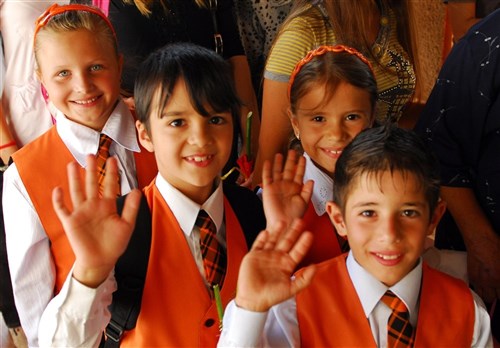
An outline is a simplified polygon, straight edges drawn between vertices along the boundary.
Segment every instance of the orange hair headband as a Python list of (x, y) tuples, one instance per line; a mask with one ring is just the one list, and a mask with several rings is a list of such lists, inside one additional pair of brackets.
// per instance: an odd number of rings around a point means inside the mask
[(372, 66), (368, 59), (358, 51), (354, 48), (342, 45), (338, 45), (332, 46), (324, 45), (319, 47), (308, 52), (306, 56), (299, 61), (296, 65), (290, 77), (288, 87), (288, 95), (290, 99), (291, 89), (293, 84), (296, 76), (302, 68), (305, 65), (311, 61), (315, 57), (323, 55), (328, 52), (332, 52), (336, 53), (345, 52), (356, 56), (368, 66), (373, 74), (374, 74)]
[(38, 18), (35, 23), (34, 39), (35, 41), (36, 36), (40, 29), (44, 27), (49, 21), (53, 16), (66, 12), (73, 11), (83, 11), (91, 13), (99, 16), (104, 20), (111, 30), (116, 40), (116, 33), (111, 23), (104, 13), (99, 9), (84, 5), (78, 4), (73, 4), (60, 6), (56, 4), (53, 4), (42, 14)]

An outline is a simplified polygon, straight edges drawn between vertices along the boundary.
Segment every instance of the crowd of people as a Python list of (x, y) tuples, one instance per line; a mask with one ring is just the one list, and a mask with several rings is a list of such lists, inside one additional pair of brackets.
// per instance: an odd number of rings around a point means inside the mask
[[(414, 18), (409, 0), (266, 0), (107, 0), (27, 1), (0, 0), (2, 49), (5, 63), (0, 130), (0, 156), (2, 163), (1, 274), (3, 278), (0, 308), (18, 347), (267, 346), (369, 346), (388, 347), (441, 346), (493, 347), (499, 345), (500, 251), (500, 155), (500, 11), (493, 8), (459, 32), (424, 109), (417, 107), (421, 92)], [(450, 2), (450, 8), (470, 8)]]

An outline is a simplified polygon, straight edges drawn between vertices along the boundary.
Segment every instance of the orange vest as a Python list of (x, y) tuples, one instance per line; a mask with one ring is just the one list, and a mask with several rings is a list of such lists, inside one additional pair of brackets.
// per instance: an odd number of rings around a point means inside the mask
[[(54, 126), (37, 139), (23, 147), (12, 156), (22, 181), (28, 193), (51, 244), (51, 250), (56, 270), (55, 295), (59, 292), (74, 262), (75, 258), (62, 226), (52, 206), (52, 190), (57, 186), (62, 187), (64, 192), (64, 201), (67, 207), (72, 209), (67, 176), (67, 164), (75, 160), (70, 152), (59, 136)], [(157, 167), (153, 154), (142, 148), (140, 153), (134, 153), (135, 157), (138, 183), (141, 188), (150, 182), (157, 175)], [(80, 168), (82, 177), (85, 170)]]
[[(365, 315), (360, 301), (348, 273), (345, 261), (347, 255), (343, 255), (331, 260), (327, 261), (317, 266), (315, 278), (310, 286), (297, 295), (297, 313), (301, 337), (301, 347), (377, 347), (369, 323)], [(465, 283), (431, 268), (424, 263), (419, 308), (419, 314), (416, 328), (415, 347), (470, 347), (472, 342), (474, 323), (474, 304), (471, 292)]]
[[(219, 335), (219, 321), (215, 304), (207, 289), (178, 222), (153, 182), (144, 191), (152, 216), (152, 243), (141, 308), (138, 318), (136, 328), (125, 333), (121, 347), (216, 347)], [(242, 259), (247, 251), (247, 247), (244, 235), (236, 216), (227, 199), (224, 198), (227, 252), (227, 270), (221, 293), (222, 301), (224, 308), (235, 295), (238, 271)]]
[(308, 230), (312, 232), (314, 236), (313, 243), (305, 257), (299, 265), (299, 268), (315, 263), (319, 263), (337, 256), (341, 254), (340, 246), (337, 238), (337, 234), (333, 225), (329, 217), (326, 213), (321, 216), (317, 215), (313, 205), (310, 201), (303, 218), (305, 223), (305, 230)]

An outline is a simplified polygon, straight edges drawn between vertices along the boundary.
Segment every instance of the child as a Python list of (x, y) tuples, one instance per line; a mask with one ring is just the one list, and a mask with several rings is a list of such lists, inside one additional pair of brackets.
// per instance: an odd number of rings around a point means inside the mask
[[(344, 150), (337, 163), (335, 174), (334, 201), (327, 204), (327, 211), (338, 232), (348, 238), (351, 248), (349, 253), (299, 271), (292, 279), (288, 276), (310, 247), (312, 235), (308, 231), (301, 235), (300, 220), (288, 231), (266, 231), (259, 235), (250, 252), (245, 256), (240, 269), (236, 299), (229, 305), (224, 318), (224, 327), (219, 346), (292, 346), (393, 347), (393, 335), (407, 341), (402, 346), (433, 347), (437, 346), (492, 347), (489, 319), (481, 300), (462, 281), (430, 268), (421, 258), (426, 236), (432, 233), (445, 209), (445, 204), (439, 200), (439, 180), (437, 162), (417, 135), (399, 128), (378, 127), (363, 131)], [(391, 325), (393, 321), (392, 310), (382, 300), (387, 290), (401, 298), (399, 323), (406, 328), (404, 335)], [(392, 303), (400, 302), (393, 296)]]
[(306, 161), (306, 169), (304, 181), (314, 180), (314, 187), (311, 201), (304, 216), (306, 229), (314, 232), (313, 245), (300, 266), (320, 262), (338, 255), (345, 249), (347, 243), (337, 235), (326, 213), (326, 202), (331, 198), (333, 187), (333, 177), (336, 162), (345, 147), (358, 133), (372, 125), (375, 113), (374, 109), (377, 98), (377, 84), (369, 61), (355, 49), (341, 45), (335, 46), (321, 46), (309, 52), (296, 66), (290, 78), (289, 87), (290, 110), (289, 115), (296, 139), (300, 142)]
[[(229, 67), (222, 58), (210, 50), (190, 44), (173, 44), (151, 54), (141, 67), (137, 76), (134, 94), (136, 98), (137, 126), (141, 143), (156, 156), (159, 172), (157, 178), (143, 190), (152, 215), (152, 240), (141, 308), (135, 328), (125, 333), (121, 345), (134, 347), (157, 346), (215, 346), (220, 333), (217, 306), (227, 304), (235, 295), (237, 274), (241, 260), (247, 251), (248, 229), (241, 221), (234, 201), (228, 201), (228, 195), (231, 191), (250, 208), (242, 212), (252, 219), (251, 232), (255, 237), (265, 224), (260, 200), (249, 189), (222, 185), (220, 175), (234, 147), (233, 134), (238, 119), (240, 103), (235, 92)], [(110, 320), (108, 309), (111, 292), (116, 288), (112, 271), (117, 259), (125, 248), (134, 222), (132, 211), (137, 208), (137, 192), (128, 197), (121, 219), (116, 215), (113, 189), (100, 201), (95, 195), (94, 160), (90, 158), (86, 187), (87, 200), (81, 186), (71, 188), (73, 200), (78, 201), (71, 215), (60, 197), (60, 191), (56, 191), (54, 206), (65, 227), (76, 255), (74, 268), (60, 294), (47, 307), (40, 324), (40, 345), (45, 346), (97, 346), (104, 330)], [(220, 280), (212, 281), (202, 254), (202, 228), (195, 225), (200, 211), (205, 211), (215, 224), (218, 247), (226, 266), (213, 262), (223, 271)], [(69, 182), (79, 183), (76, 175), (70, 167)], [(217, 291), (212, 287), (217, 283), (220, 287), (221, 301), (216, 301)]]
[[(102, 133), (112, 140), (107, 152), (117, 158), (120, 174), (120, 190), (123, 195), (135, 188), (144, 186), (151, 181), (157, 171), (153, 156), (139, 147), (133, 116), (119, 97), (121, 58), (118, 53), (113, 29), (103, 14), (97, 9), (79, 5), (58, 6), (53, 5), (43, 13), (37, 22), (34, 41), (34, 51), (37, 64), (37, 74), (48, 92), (51, 101), (59, 111), (56, 116), (57, 124), (41, 136), (13, 155), (14, 162), (5, 173), (3, 200), (8, 260), (12, 279), (15, 302), (30, 346), (38, 346), (37, 333), (40, 316), (51, 298), (58, 293), (74, 261), (74, 257), (61, 225), (49, 203), (53, 188), (65, 182), (65, 169), (68, 163), (76, 160), (83, 172), (86, 154), (97, 154)], [(69, 204), (70, 200), (67, 194), (64, 198)], [(99, 152), (104, 158), (107, 153)]]

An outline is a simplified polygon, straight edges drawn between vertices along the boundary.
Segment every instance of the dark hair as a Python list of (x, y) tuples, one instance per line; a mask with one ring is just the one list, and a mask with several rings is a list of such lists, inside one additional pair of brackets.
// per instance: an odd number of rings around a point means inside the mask
[[(328, 52), (315, 56), (308, 62), (304, 65), (296, 75), (290, 90), (290, 105), (292, 113), (296, 113), (297, 102), (306, 94), (310, 91), (311, 86), (319, 84), (324, 85), (325, 94), (323, 101), (327, 101), (335, 92), (338, 86), (342, 81), (369, 92), (370, 100), (373, 110), (378, 96), (376, 80), (370, 67), (357, 56), (344, 50), (343, 52)], [(375, 113), (372, 112), (373, 118)]]
[[(241, 134), (240, 127), (240, 111), (241, 103), (236, 93), (231, 69), (229, 64), (215, 52), (200, 46), (189, 43), (177, 43), (167, 45), (151, 53), (141, 65), (136, 78), (134, 90), (136, 113), (137, 119), (144, 124), (149, 133), (150, 124), (149, 120), (151, 116), (159, 116), (171, 97), (174, 88), (179, 78), (184, 80), (192, 104), (195, 110), (201, 115), (208, 117), (210, 113), (205, 106), (210, 105), (213, 112), (231, 112), (233, 123), (233, 147), (229, 162), (233, 163), (237, 157), (238, 138)], [(151, 107), (155, 104), (159, 106), (157, 115), (152, 115), (153, 111)], [(154, 99), (158, 97), (159, 90), (159, 103), (154, 103)]]
[(344, 214), (347, 198), (355, 183), (363, 173), (380, 174), (386, 171), (393, 173), (397, 171), (402, 172), (403, 176), (414, 175), (423, 189), (432, 214), (439, 199), (440, 179), (439, 166), (437, 158), (418, 135), (411, 130), (407, 130), (388, 124), (388, 125), (367, 129), (358, 134), (353, 140), (343, 151), (336, 164), (334, 179), (333, 200), (341, 209)]

